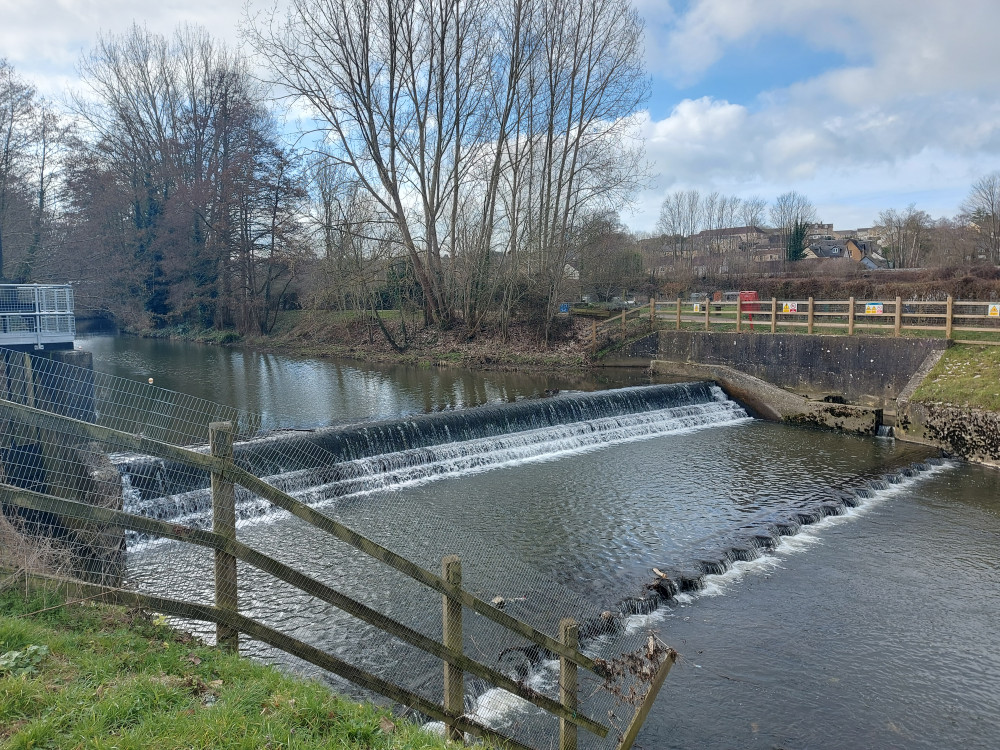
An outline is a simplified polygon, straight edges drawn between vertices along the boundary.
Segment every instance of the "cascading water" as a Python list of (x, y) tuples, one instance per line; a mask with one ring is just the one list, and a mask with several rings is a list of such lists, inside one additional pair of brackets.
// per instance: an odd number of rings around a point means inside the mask
[[(951, 462), (930, 472), (919, 463), (933, 453), (898, 440), (877, 440), (749, 420), (562, 454), (557, 462), (530, 459), (437, 482), (416, 481), (400, 490), (328, 504), (322, 511), (433, 570), (447, 552), (462, 556), (464, 581), (487, 600), (501, 594), (515, 617), (550, 609), (555, 617), (578, 612), (588, 649), (605, 655), (622, 640), (597, 627), (606, 619), (644, 639), (649, 630), (682, 653), (638, 741), (647, 748), (813, 747), (994, 747), (1000, 732), (1000, 700), (991, 688), (1000, 674), (996, 550), (1000, 478), (988, 469)], [(308, 635), (310, 642), (406, 685), (440, 685), (440, 664), (391, 651), (377, 634), (358, 628), (349, 618), (256, 572), (241, 569), (241, 608), (269, 623)], [(440, 602), (424, 603), (397, 580), (356, 559), (293, 517), (241, 523), (238, 538), (407, 623), (425, 623), (430, 634), (440, 634)], [(313, 432), (273, 435), (262, 440), (342, 443), (360, 451), (338, 453), (340, 464), (487, 437), (463, 434), (458, 411)], [(138, 586), (170, 596), (187, 591), (211, 603), (211, 554), (179, 543), (129, 547), (130, 571)], [(357, 387), (345, 398), (338, 382), (313, 391), (282, 389), (309, 404), (306, 419), (327, 413), (311, 405), (330, 394), (329, 422), (364, 413), (394, 414), (463, 401), (402, 397), (380, 386), (378, 407)], [(136, 468), (129, 503), (147, 502), (165, 516), (188, 511), (168, 508), (160, 496), (199, 491), (206, 487), (164, 464), (145, 471), (139, 459), (120, 456), (116, 463)], [(528, 710), (511, 709), (501, 690), (466, 675), (468, 711), (497, 726), (530, 724)], [(542, 653), (505, 651), (503, 666), (541, 691), (554, 695), (557, 673)], [(346, 477), (291, 460), (276, 461), (263, 472), (298, 487), (343, 481)], [(645, 586), (659, 582), (654, 567), (684, 589), (669, 598)], [(585, 598), (591, 606), (560, 609), (550, 601), (560, 595)], [(512, 406), (541, 411), (569, 395), (521, 402)], [(197, 377), (209, 369), (184, 355), (174, 357)], [(283, 658), (249, 641), (246, 651), (273, 661)], [(439, 432), (434, 443), (411, 442), (415, 432)], [(302, 385), (295, 361), (286, 380)], [(842, 494), (843, 513), (830, 515)], [(132, 376), (145, 382), (148, 366)], [(379, 449), (382, 437), (397, 445)]]
[[(472, 409), (448, 414), (423, 415), (404, 420), (367, 424), (322, 431), (273, 435), (236, 446), (236, 460), (260, 471), (260, 455), (277, 441), (285, 444), (305, 441), (322, 446), (342, 461), (329, 466), (287, 467), (271, 465), (267, 482), (310, 504), (379, 491), (410, 486), (441, 478), (465, 475), (523, 463), (553, 460), (570, 454), (702, 428), (735, 424), (751, 419), (744, 410), (712, 383), (689, 383), (624, 389), (593, 394), (570, 394), (549, 399)], [(118, 457), (118, 464), (127, 482), (125, 507), (128, 512), (191, 524), (207, 524), (212, 500), (205, 485), (198, 488), (178, 487), (168, 462)], [(243, 520), (263, 515), (270, 505), (238, 489), (237, 516)]]

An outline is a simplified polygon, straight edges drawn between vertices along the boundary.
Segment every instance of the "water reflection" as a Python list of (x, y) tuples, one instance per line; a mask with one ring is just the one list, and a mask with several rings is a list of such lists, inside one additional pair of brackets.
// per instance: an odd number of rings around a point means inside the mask
[(265, 429), (315, 427), (346, 422), (460, 408), (488, 403), (538, 397), (554, 390), (590, 390), (646, 383), (644, 371), (621, 369), (586, 375), (506, 372), (479, 372), (466, 369), (373, 364), (346, 360), (301, 358), (171, 340), (130, 337), (95, 336), (78, 340), (78, 346), (93, 353), (97, 370), (119, 377), (143, 381), (152, 377), (157, 386), (263, 415)]

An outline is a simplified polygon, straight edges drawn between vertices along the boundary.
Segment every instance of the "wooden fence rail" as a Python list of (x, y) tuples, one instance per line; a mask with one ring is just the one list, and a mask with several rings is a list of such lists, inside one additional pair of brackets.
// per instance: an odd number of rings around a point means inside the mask
[[(213, 528), (212, 532), (101, 507), (0, 483), (0, 501), (7, 507), (50, 513), (62, 518), (115, 527), (208, 548), (215, 552), (216, 602), (213, 607), (88, 583), (60, 580), (90, 596), (101, 596), (109, 601), (142, 606), (161, 613), (215, 623), (219, 647), (236, 649), (240, 632), (265, 642), (445, 723), (449, 738), (460, 739), (464, 732), (493, 739), (512, 747), (525, 748), (523, 744), (464, 715), (464, 673), (475, 675), (541, 708), (560, 719), (560, 750), (575, 750), (577, 726), (605, 739), (611, 728), (583, 714), (577, 707), (576, 672), (578, 665), (603, 677), (603, 671), (576, 647), (575, 622), (564, 620), (556, 639), (505, 613), (462, 588), (460, 560), (454, 556), (444, 558), (440, 577), (306, 506), (233, 463), (231, 422), (211, 424), (211, 456), (0, 399), (0, 418), (15, 418), (52, 430), (58, 426), (71, 439), (100, 439), (120, 447), (137, 446), (146, 454), (174, 460), (212, 472)], [(235, 484), (240, 485), (442, 594), (443, 642), (439, 642), (238, 541), (235, 532)], [(442, 706), (238, 613), (236, 561), (243, 562), (333, 606), (403, 642), (443, 660), (444, 698)], [(552, 699), (463, 653), (462, 609), (463, 605), (561, 657), (560, 700)], [(677, 655), (668, 651), (630, 725), (647, 712)], [(624, 736), (620, 749), (629, 748), (634, 740)]]
[[(736, 301), (685, 302), (681, 299), (651, 302), (601, 322), (593, 321), (590, 345), (592, 353), (625, 341), (631, 334), (638, 335), (669, 326), (676, 330), (717, 330), (742, 332), (797, 332), (849, 335), (874, 332), (899, 337), (908, 332), (940, 332), (943, 337), (961, 343), (1000, 345), (1000, 302), (957, 300), (950, 297), (937, 301), (892, 299), (883, 301), (863, 301), (852, 297), (846, 300), (784, 299), (774, 298), (750, 302)], [(956, 333), (991, 334), (974, 339), (955, 338)], [(636, 323), (648, 320), (648, 325), (628, 325), (630, 320)]]

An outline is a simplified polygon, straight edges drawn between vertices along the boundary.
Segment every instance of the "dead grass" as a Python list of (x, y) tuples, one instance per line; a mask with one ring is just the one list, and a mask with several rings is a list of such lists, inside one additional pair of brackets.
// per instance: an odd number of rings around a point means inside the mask
[(49, 538), (30, 534), (28, 526), (23, 520), (16, 518), (12, 519), (0, 513), (0, 591), (4, 590), (25, 578), (25, 574), (36, 574), (52, 576), (66, 576), (71, 568), (71, 559), (68, 551)]
[[(367, 323), (353, 314), (329, 311), (298, 311), (279, 321), (274, 335), (244, 342), (258, 349), (309, 356), (333, 356), (425, 366), (457, 366), (496, 370), (577, 368), (584, 363), (589, 348), (591, 329), (590, 321), (568, 318), (557, 318), (555, 334), (547, 347), (536, 326), (522, 323), (511, 326), (506, 336), (481, 332), (471, 333), (461, 325), (445, 331), (435, 327), (415, 327), (408, 322), (406, 351), (396, 352), (376, 326)], [(402, 340), (398, 313), (389, 312), (385, 320), (386, 326), (398, 340)]]

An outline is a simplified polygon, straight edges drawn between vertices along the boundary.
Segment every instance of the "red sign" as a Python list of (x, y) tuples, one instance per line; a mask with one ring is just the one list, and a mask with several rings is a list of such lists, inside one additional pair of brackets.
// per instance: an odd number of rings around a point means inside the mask
[(740, 291), (739, 296), (742, 310), (751, 312), (760, 310), (759, 299), (757, 291)]

